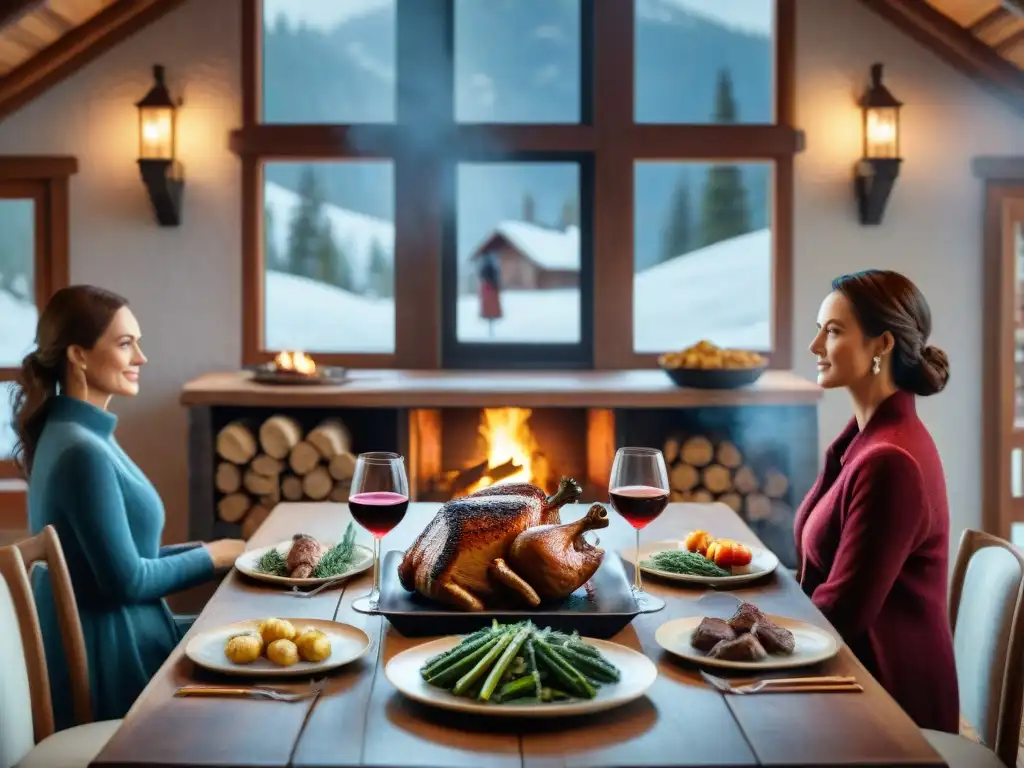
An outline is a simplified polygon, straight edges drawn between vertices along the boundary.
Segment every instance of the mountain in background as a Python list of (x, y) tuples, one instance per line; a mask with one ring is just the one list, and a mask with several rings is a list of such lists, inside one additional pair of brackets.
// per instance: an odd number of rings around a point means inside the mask
[[(575, 122), (578, 118), (579, 45), (580, 33), (578, 0), (496, 0), (486, 3), (457, 3), (455, 68), (456, 114), (461, 119), (482, 122)], [(709, 123), (716, 107), (716, 87), (723, 70), (731, 76), (737, 123), (767, 123), (773, 116), (773, 45), (770, 37), (732, 28), (684, 10), (667, 0), (637, 0), (636, 115), (642, 122)], [(390, 6), (326, 30), (291, 24), (282, 17), (268, 20), (264, 40), (265, 122), (303, 123), (392, 122), (395, 115), (395, 12)], [(579, 196), (567, 173), (562, 186), (552, 186), (550, 174), (523, 162), (494, 169), (494, 183), (484, 190), (479, 183), (446, 202), (457, 212), (459, 261), (500, 221), (520, 218), (523, 198), (535, 197), (537, 219), (556, 223), (565, 200)], [(706, 163), (640, 163), (635, 173), (637, 269), (663, 261), (664, 235), (677, 187), (686, 186), (697, 216), (709, 167)], [(327, 202), (387, 220), (394, 217), (394, 187), (383, 182), (379, 164), (319, 163)], [(741, 163), (741, 180), (747, 191), (751, 230), (768, 226), (771, 196), (771, 163)], [(296, 191), (302, 163), (267, 163), (266, 179)], [(427, 115), (412, 141), (438, 153), (454, 151), (435, 139)], [(418, 95), (429, 104), (429, 84)]]

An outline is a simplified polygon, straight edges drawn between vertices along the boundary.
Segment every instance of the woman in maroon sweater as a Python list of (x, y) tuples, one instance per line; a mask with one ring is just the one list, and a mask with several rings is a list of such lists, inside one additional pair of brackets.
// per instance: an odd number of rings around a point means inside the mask
[(950, 372), (945, 352), (925, 344), (931, 330), (930, 310), (923, 296), (909, 280), (895, 272), (873, 270), (837, 278), (819, 310), (816, 335), (809, 349), (818, 359), (818, 384), (827, 389), (845, 387), (850, 394), (855, 415), (825, 454), (824, 468), (796, 514), (795, 535), (801, 586), (869, 671), (920, 727), (957, 733), (959, 719), (958, 689), (947, 603), (949, 516), (945, 481), (940, 458), (929, 432), (916, 414), (915, 395), (929, 396), (943, 390)]

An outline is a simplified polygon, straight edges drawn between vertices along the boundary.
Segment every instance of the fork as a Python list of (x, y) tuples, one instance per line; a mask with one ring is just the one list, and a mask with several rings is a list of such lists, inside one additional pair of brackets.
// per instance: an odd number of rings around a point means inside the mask
[(713, 676), (701, 670), (699, 671), (703, 679), (721, 692), (741, 695), (762, 692), (817, 692), (842, 691), (857, 692), (863, 690), (854, 677), (826, 676), (795, 678), (784, 678), (768, 679), (745, 685), (734, 686), (727, 680)]
[(263, 687), (235, 687), (223, 686), (185, 685), (178, 688), (175, 692), (175, 696), (218, 696), (262, 698), (286, 702), (294, 702), (317, 696), (322, 692), (326, 684), (326, 680), (313, 681), (311, 688), (305, 691), (292, 692)]
[(338, 585), (347, 580), (350, 576), (346, 576), (341, 578), (336, 579), (323, 583), (314, 589), (307, 592), (300, 590), (298, 586), (293, 586), (290, 593), (293, 597), (306, 598), (310, 598), (318, 594), (324, 590)]

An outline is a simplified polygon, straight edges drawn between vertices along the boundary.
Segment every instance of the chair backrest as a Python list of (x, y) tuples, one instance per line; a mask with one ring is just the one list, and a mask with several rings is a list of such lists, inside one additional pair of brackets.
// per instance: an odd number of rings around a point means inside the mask
[(950, 620), (953, 632), (961, 711), (974, 728), (982, 742), (996, 753), (1002, 762), (1009, 766), (1016, 765), (1024, 699), (1024, 552), (1002, 539), (980, 531), (965, 530), (962, 536), (953, 575), (950, 604)]
[[(3, 652), (0, 668), (0, 738), (0, 767), (8, 764), (3, 760), (8, 750), (20, 749), (28, 737), (28, 748), (54, 733), (54, 717), (42, 634), (29, 576), (33, 563), (44, 563), (49, 570), (62, 640), (67, 660), (76, 721), (80, 724), (92, 721), (88, 668), (84, 637), (70, 576), (56, 530), (48, 525), (36, 536), (0, 549), (0, 648)], [(31, 711), (25, 709), (25, 701), (31, 701)]]

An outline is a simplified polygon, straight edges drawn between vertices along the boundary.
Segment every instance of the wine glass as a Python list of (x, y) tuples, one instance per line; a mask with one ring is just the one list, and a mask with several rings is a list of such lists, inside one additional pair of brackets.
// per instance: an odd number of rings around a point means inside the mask
[(353, 602), (353, 609), (364, 614), (377, 612), (380, 593), (380, 540), (404, 518), (409, 502), (407, 477), (403, 457), (395, 453), (383, 452), (361, 453), (357, 458), (348, 503), (350, 512), (354, 520), (373, 535), (373, 586), (371, 592)]
[(622, 447), (616, 453), (612, 466), (609, 487), (611, 506), (636, 530), (636, 552), (632, 592), (642, 612), (655, 612), (665, 607), (664, 601), (643, 591), (641, 578), (640, 555), (640, 531), (663, 512), (667, 505), (669, 492), (668, 473), (662, 452), (658, 449), (639, 447)]

